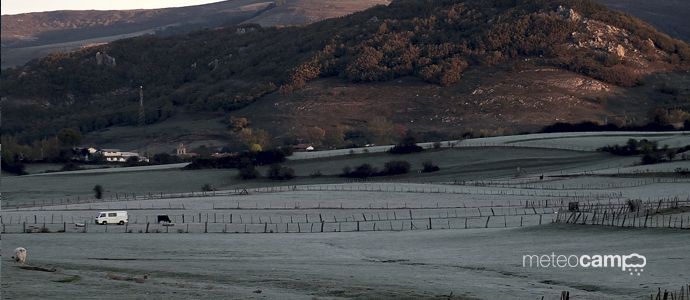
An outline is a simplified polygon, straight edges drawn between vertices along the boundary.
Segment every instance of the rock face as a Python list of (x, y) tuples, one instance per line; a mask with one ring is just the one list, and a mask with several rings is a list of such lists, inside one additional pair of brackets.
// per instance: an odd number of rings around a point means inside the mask
[(113, 57), (104, 52), (103, 53), (99, 51), (99, 52), (96, 53), (96, 64), (100, 66), (101, 65), (105, 65), (111, 67), (115, 67), (116, 65), (116, 59)]
[(577, 22), (581, 19), (581, 15), (571, 8), (570, 9), (566, 9), (566, 8), (562, 6), (558, 6), (557, 12), (564, 16), (566, 18), (573, 22)]

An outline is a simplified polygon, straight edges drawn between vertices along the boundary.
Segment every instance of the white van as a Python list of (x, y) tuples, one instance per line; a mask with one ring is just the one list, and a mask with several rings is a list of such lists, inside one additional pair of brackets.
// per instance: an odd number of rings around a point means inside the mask
[(99, 212), (98, 216), (95, 219), (95, 223), (103, 225), (110, 224), (114, 224), (123, 225), (128, 222), (128, 215), (127, 211), (107, 211), (103, 212)]

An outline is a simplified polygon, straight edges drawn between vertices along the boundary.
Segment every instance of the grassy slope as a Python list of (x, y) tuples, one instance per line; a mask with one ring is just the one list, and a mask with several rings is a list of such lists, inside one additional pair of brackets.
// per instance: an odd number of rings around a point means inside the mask
[[(43, 117), (52, 127), (78, 126), (87, 131), (132, 121), (136, 95), (131, 85), (134, 81), (146, 85), (151, 122), (165, 120), (156, 111), (186, 110), (190, 111), (235, 109), (253, 101), (268, 92), (274, 91), (290, 77), (290, 84), (295, 83), (289, 70), (314, 56), (319, 69), (317, 76), (328, 77), (339, 74), (353, 81), (377, 81), (410, 75), (421, 77), (427, 68), (444, 67), (458, 55), (473, 65), (464, 75), (469, 81), (464, 87), (462, 78), (458, 89), (449, 88), (447, 93), (462, 92), (448, 97), (463, 97), (472, 92), (472, 77), (488, 80), (489, 88), (505, 83), (495, 95), (477, 97), (475, 107), (464, 105), (463, 99), (452, 99), (438, 106), (446, 108), (444, 117), (432, 108), (418, 116), (401, 118), (400, 124), (407, 125), (415, 118), (433, 121), (422, 125), (423, 130), (433, 131), (439, 125), (436, 120), (450, 117), (456, 120), (441, 125), (450, 129), (474, 127), (466, 123), (479, 123), (477, 127), (502, 127), (520, 130), (515, 124), (536, 127), (556, 120), (601, 119), (600, 106), (588, 100), (592, 93), (558, 91), (538, 77), (520, 82), (526, 74), (506, 72), (493, 79), (494, 73), (481, 71), (496, 54), (512, 61), (533, 58), (546, 50), (557, 61), (565, 58), (555, 49), (550, 50), (548, 41), (564, 41), (563, 26), (576, 26), (557, 13), (554, 5), (522, 3), (518, 9), (504, 3), (489, 11), (475, 10), (473, 2), (450, 8), (448, 3), (427, 7), (419, 3), (402, 1), (394, 7), (374, 9), (348, 17), (317, 23), (302, 29), (260, 30), (239, 37), (233, 29), (202, 32), (187, 36), (168, 39), (139, 38), (112, 44), (106, 47), (48, 59), (32, 66), (24, 76), (21, 72), (7, 74), (8, 82), (5, 92), (10, 94), (8, 102), (49, 102), (54, 109), (44, 114), (56, 113), (61, 116)], [(639, 42), (650, 36), (661, 41), (665, 49), (676, 43), (643, 24), (584, 2), (563, 1), (597, 18), (616, 17), (615, 22), (634, 29), (641, 35), (632, 39)], [(484, 19), (503, 18), (532, 19), (552, 25), (546, 37), (540, 37), (532, 44), (514, 37), (530, 33), (499, 25), (486, 28)], [(118, 59), (118, 66), (114, 69), (93, 67), (93, 51), (104, 49)], [(450, 13), (445, 10), (460, 10), (450, 23), (428, 27), (414, 25), (422, 21), (412, 18), (421, 14), (431, 20)], [(664, 62), (668, 53), (661, 51), (648, 57), (651, 69), (670, 67)], [(442, 42), (455, 42), (454, 38), (466, 41), (468, 49), (459, 46), (444, 53)], [(384, 54), (385, 59), (372, 63), (367, 61), (369, 48)], [(337, 33), (344, 44), (330, 50), (324, 44)], [(25, 135), (31, 138), (43, 137), (48, 129), (39, 126)], [(529, 104), (540, 106), (539, 100), (553, 102), (534, 116)], [(415, 53), (414, 47), (421, 49), (419, 56), (413, 59), (412, 67), (405, 63), (407, 52)], [(518, 84), (529, 87), (519, 96), (509, 84)], [(73, 107), (61, 106), (70, 95), (76, 97)], [(596, 56), (601, 50), (587, 49), (576, 53)], [(95, 104), (109, 113), (87, 113)], [(593, 57), (586, 57), (584, 63), (601, 67)], [(215, 59), (223, 66), (219, 70), (209, 71)], [(426, 101), (433, 101), (435, 86), (429, 86), (430, 94)], [(62, 117), (61, 110), (76, 112), (68, 118)], [(461, 14), (467, 14), (479, 18), (463, 24), (467, 19)], [(589, 67), (575, 70), (593, 76)], [(18, 114), (11, 122), (32, 117)], [(468, 27), (468, 31), (456, 31), (453, 26)], [(373, 94), (356, 100), (375, 99), (378, 95)], [(511, 106), (511, 102), (529, 103), (520, 107)], [(403, 90), (397, 95), (410, 96), (412, 92)], [(401, 108), (416, 99), (404, 99)], [(536, 60), (540, 63), (553, 64), (558, 62)], [(405, 49), (393, 52), (400, 43)], [(547, 111), (556, 110), (556, 116), (550, 116)], [(388, 33), (380, 27), (388, 24)], [(119, 100), (114, 108), (113, 96)], [(420, 30), (408, 31), (413, 25)], [(527, 28), (538, 28), (526, 22)], [(539, 97), (529, 98), (536, 91)], [(468, 122), (456, 121), (468, 117)], [(13, 131), (22, 125), (14, 124)], [(194, 45), (205, 44), (203, 49)], [(480, 120), (469, 118), (478, 115)]]

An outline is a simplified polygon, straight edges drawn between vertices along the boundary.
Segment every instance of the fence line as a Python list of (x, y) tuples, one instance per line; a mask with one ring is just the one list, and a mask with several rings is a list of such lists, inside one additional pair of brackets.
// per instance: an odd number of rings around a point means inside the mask
[(556, 192), (542, 189), (543, 193), (539, 193), (525, 188), (519, 189), (497, 190), (475, 189), (470, 187), (462, 188), (448, 188), (451, 184), (447, 186), (425, 186), (421, 183), (416, 186), (400, 185), (393, 185), (382, 183), (370, 183), (372, 184), (352, 185), (337, 184), (325, 185), (302, 185), (280, 186), (248, 188), (249, 189), (238, 188), (227, 191), (194, 192), (184, 193), (114, 193), (109, 198), (99, 199), (87, 197), (80, 197), (33, 201), (22, 204), (6, 205), (2, 208), (6, 210), (28, 208), (63, 206), (79, 204), (87, 204), (149, 200), (172, 199), (225, 196), (238, 196), (253, 193), (272, 193), (296, 191), (327, 191), (350, 192), (386, 192), (436, 194), (448, 194), (514, 196), (571, 198), (576, 200), (622, 198), (622, 192), (610, 192), (606, 193), (596, 192), (580, 192), (566, 189)]
[(669, 228), (690, 229), (690, 214), (684, 215), (683, 213), (690, 212), (690, 204), (686, 201), (672, 200), (661, 200), (657, 202), (650, 201), (644, 202), (639, 200), (635, 201), (628, 201), (625, 205), (611, 206), (587, 207), (582, 210), (574, 210), (566, 211), (562, 209), (557, 212), (555, 223), (608, 226), (642, 228), (654, 227), (658, 228), (662, 227)]
[(192, 233), (300, 233), (345, 232), (397, 231), (418, 230), (498, 228), (521, 227), (528, 225), (538, 225), (555, 221), (551, 218), (544, 218), (542, 213), (537, 215), (523, 215), (513, 216), (503, 215), (475, 217), (464, 216), (460, 217), (427, 217), (371, 220), (366, 218), (358, 220), (338, 220), (334, 221), (319, 219), (307, 222), (276, 222), (268, 221), (252, 223), (209, 222), (181, 223), (169, 225), (149, 222), (145, 223), (130, 223), (123, 225), (98, 225), (86, 222), (82, 223), (74, 222), (28, 224), (24, 221), (20, 224), (2, 224), (2, 233), (61, 233), (65, 232), (102, 233), (160, 233), (165, 232)]

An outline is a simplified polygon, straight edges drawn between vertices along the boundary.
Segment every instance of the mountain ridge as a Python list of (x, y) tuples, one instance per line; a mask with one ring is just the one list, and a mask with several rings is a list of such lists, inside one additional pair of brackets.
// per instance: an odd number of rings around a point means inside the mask
[[(41, 12), (10, 15), (3, 15), (2, 26), (3, 68), (22, 64), (33, 58), (39, 57), (54, 51), (68, 51), (89, 45), (88, 39), (97, 39), (101, 42), (108, 42), (137, 35), (148, 34), (170, 35), (184, 33), (205, 28), (212, 28), (220, 26), (231, 26), (249, 22), (273, 26), (302, 25), (328, 18), (341, 16), (379, 4), (386, 4), (389, 0), (347, 0), (338, 2), (334, 9), (326, 5), (314, 4), (312, 0), (293, 0), (283, 1), (261, 0), (230, 0), (200, 5), (154, 9), (62, 11)], [(300, 11), (291, 17), (291, 9)], [(63, 46), (71, 41), (73, 46)], [(277, 16), (283, 16), (277, 19), (271, 19)], [(38, 52), (36, 47), (43, 47)]]

